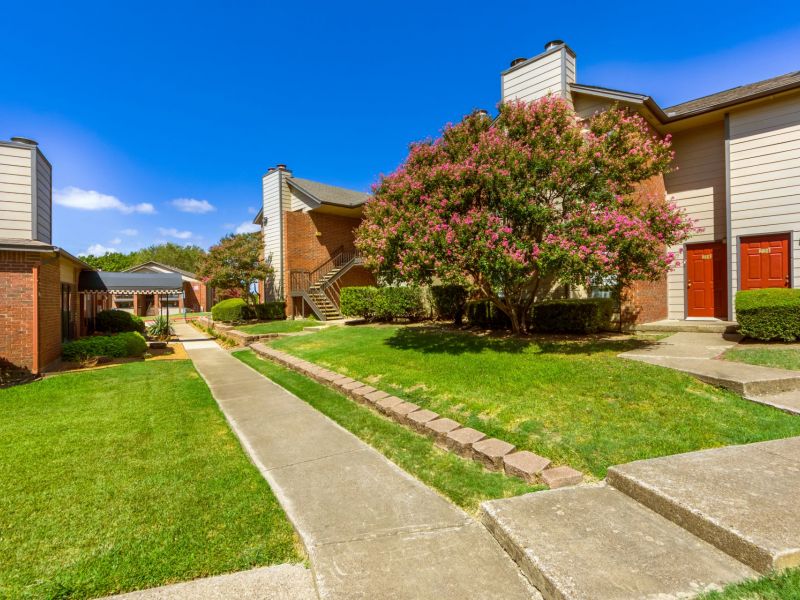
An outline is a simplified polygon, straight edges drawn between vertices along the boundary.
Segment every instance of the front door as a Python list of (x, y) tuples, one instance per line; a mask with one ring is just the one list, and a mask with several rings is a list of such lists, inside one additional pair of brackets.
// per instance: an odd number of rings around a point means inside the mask
[(721, 242), (704, 243), (687, 245), (686, 255), (687, 295), (687, 316), (705, 318), (727, 318), (727, 295), (725, 247)]
[(779, 234), (741, 238), (741, 289), (746, 290), (778, 287), (783, 288), (790, 287), (789, 272), (789, 252), (790, 246), (788, 234)]

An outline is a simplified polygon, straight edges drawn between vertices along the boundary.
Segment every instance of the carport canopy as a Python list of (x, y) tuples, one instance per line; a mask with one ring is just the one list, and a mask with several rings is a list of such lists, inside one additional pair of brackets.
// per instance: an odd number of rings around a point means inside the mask
[(136, 272), (135, 273), (95, 271), (82, 271), (79, 276), (78, 293), (134, 294), (179, 294), (183, 292), (183, 284), (181, 274), (175, 273)]

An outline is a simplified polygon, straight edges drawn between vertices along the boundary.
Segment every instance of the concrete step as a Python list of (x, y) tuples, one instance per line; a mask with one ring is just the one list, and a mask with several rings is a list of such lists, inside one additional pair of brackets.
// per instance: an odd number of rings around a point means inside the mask
[(774, 407), (789, 413), (800, 415), (800, 391), (795, 390), (773, 394), (757, 395), (750, 395), (746, 396), (747, 399), (756, 402)]
[(636, 325), (634, 329), (640, 332), (675, 332), (730, 333), (736, 333), (739, 327), (737, 322), (730, 321), (708, 320), (663, 320), (649, 323)]
[(512, 498), (486, 502), (481, 505), (482, 521), (547, 600), (638, 600), (644, 598), (663, 600), (692, 597), (704, 591), (721, 587), (729, 583), (756, 576), (748, 567), (611, 487), (601, 484), (540, 492)]
[(629, 463), (608, 469), (607, 482), (637, 501), (761, 573), (800, 565), (800, 437), (785, 439), (738, 446), (733, 446)]
[(646, 354), (637, 350), (622, 354), (621, 357), (670, 368), (689, 374), (707, 383), (728, 389), (742, 396), (760, 396), (800, 390), (800, 372), (777, 369), (724, 360), (711, 360), (703, 358), (688, 358), (677, 356), (660, 356), (653, 354)]

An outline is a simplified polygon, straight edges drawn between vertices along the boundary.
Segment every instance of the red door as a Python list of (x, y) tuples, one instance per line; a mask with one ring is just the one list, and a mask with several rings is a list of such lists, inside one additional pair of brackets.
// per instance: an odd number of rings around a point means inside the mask
[(727, 285), (725, 253), (725, 246), (719, 242), (713, 242), (687, 245), (686, 267), (687, 281), (687, 317), (727, 318)]
[(790, 247), (788, 234), (778, 234), (749, 237), (741, 239), (741, 289), (745, 290), (777, 287), (782, 288), (790, 287), (789, 274), (789, 251)]

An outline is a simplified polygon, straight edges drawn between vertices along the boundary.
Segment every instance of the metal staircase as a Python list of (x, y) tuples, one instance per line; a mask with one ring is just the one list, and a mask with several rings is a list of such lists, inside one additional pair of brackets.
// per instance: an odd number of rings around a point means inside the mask
[(361, 255), (355, 250), (345, 250), (340, 246), (330, 258), (312, 271), (294, 270), (290, 271), (290, 292), (292, 296), (303, 298), (314, 313), (316, 317), (323, 321), (338, 319), (342, 318), (339, 301), (339, 289), (338, 280), (354, 266), (362, 264)]

